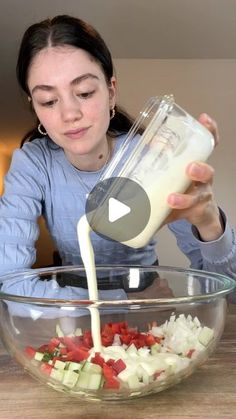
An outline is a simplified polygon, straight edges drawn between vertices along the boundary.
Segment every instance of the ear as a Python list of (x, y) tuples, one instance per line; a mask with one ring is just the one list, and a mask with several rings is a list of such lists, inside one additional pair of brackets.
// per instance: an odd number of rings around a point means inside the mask
[(110, 83), (108, 87), (109, 91), (109, 98), (110, 108), (114, 108), (115, 104), (116, 104), (117, 88), (117, 82), (115, 77), (113, 75), (110, 80)]
[(30, 106), (30, 109), (35, 112), (32, 99), (29, 95), (27, 98)]

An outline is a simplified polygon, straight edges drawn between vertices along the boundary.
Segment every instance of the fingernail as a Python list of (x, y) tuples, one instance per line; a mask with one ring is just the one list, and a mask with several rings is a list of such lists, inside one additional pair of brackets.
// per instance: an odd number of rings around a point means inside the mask
[(199, 176), (203, 175), (204, 171), (204, 167), (202, 167), (202, 165), (194, 163), (193, 163), (190, 168), (191, 172), (191, 175), (194, 176)]
[(206, 114), (206, 122), (209, 124), (213, 123), (212, 122), (212, 120), (210, 116)]
[(173, 194), (175, 193), (171, 194), (168, 197), (168, 204), (173, 207), (178, 206), (181, 201), (181, 199), (178, 194)]

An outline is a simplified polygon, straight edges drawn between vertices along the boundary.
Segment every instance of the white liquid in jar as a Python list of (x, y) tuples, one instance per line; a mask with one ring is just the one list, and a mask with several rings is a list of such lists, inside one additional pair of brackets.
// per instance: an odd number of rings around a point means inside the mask
[[(167, 202), (168, 195), (176, 192), (181, 193), (185, 192), (191, 182), (185, 173), (187, 165), (193, 161), (206, 161), (214, 147), (214, 140), (210, 133), (203, 127), (199, 127), (199, 123), (196, 122), (196, 133), (183, 132), (183, 127), (181, 134), (185, 139), (174, 149), (165, 150), (155, 163), (155, 154), (159, 152), (163, 148), (160, 136), (156, 145), (154, 143), (150, 152), (145, 155), (143, 161), (133, 162), (134, 169), (126, 176), (140, 184), (147, 194), (150, 202), (151, 210), (150, 217), (148, 223), (142, 232), (139, 235), (122, 243), (133, 248), (138, 248), (146, 246), (165, 220), (171, 210)], [(180, 121), (170, 118), (169, 123), (170, 130), (180, 132), (179, 125)], [(124, 172), (121, 176), (125, 176)]]

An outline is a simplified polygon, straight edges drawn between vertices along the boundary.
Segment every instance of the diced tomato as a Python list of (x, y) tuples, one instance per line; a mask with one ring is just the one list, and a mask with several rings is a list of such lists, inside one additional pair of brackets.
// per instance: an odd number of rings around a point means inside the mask
[(54, 345), (56, 347), (57, 345), (58, 347), (61, 342), (61, 339), (58, 337), (54, 337), (50, 340), (50, 344)]
[(112, 330), (112, 326), (111, 328), (110, 324), (105, 324), (102, 329), (101, 335), (102, 345), (105, 346), (109, 346), (113, 343), (114, 337), (114, 332)]
[(105, 381), (103, 388), (108, 389), (119, 389), (120, 387), (120, 382), (116, 379), (117, 378), (111, 377)]
[(122, 359), (118, 359), (120, 360), (115, 361), (113, 365), (112, 366), (112, 367), (117, 373), (118, 374), (126, 368), (126, 365)]
[(133, 327), (132, 328), (128, 328), (127, 330), (129, 334), (134, 334), (135, 335), (139, 334), (139, 332), (137, 328)]
[(102, 345), (106, 347), (109, 346), (111, 346), (113, 342), (114, 338), (113, 335), (107, 336), (102, 335), (101, 337)]
[(155, 337), (155, 339), (156, 343), (160, 344), (164, 337)]
[(128, 329), (123, 327), (121, 327), (121, 332), (120, 330), (121, 335), (127, 335), (128, 333)]
[(89, 348), (89, 349), (92, 348), (93, 344), (92, 336), (91, 331), (88, 331), (88, 330), (84, 332), (83, 337), (83, 345)]
[(151, 346), (155, 344), (156, 344), (156, 340), (154, 336), (150, 334), (147, 334), (146, 337), (145, 342), (146, 340), (146, 346), (150, 347)]
[(66, 355), (68, 351), (66, 347), (62, 347), (61, 349), (60, 347), (60, 354), (62, 355)]
[(24, 351), (26, 355), (30, 357), (31, 358), (33, 358), (35, 355), (36, 351), (33, 347), (29, 346), (27, 346)]
[(163, 370), (155, 372), (153, 376), (154, 380), (158, 378), (164, 371), (165, 370)]
[(113, 367), (113, 366), (115, 362), (115, 360), (113, 359), (108, 359), (110, 360), (106, 361), (106, 364), (112, 367)]
[(190, 349), (187, 354), (186, 356), (189, 358), (191, 358), (193, 354), (195, 351), (195, 349)]
[(95, 364), (100, 365), (102, 368), (103, 366), (103, 365), (105, 362), (104, 358), (97, 352), (96, 352), (94, 357), (92, 359), (91, 357), (91, 362)]
[(120, 322), (120, 326), (122, 330), (123, 329), (124, 331), (124, 329), (127, 330), (128, 328), (128, 322)]
[(51, 369), (52, 371), (53, 366), (45, 362), (44, 364), (43, 362), (40, 366), (40, 370), (44, 373), (48, 375), (52, 374), (51, 373)]
[(113, 334), (120, 334), (121, 330), (121, 324), (119, 323), (113, 323), (112, 322), (111, 327)]
[(57, 347), (58, 347), (60, 343), (60, 339), (55, 337), (51, 339), (48, 345), (48, 347), (47, 352), (52, 353), (54, 352)]
[(66, 335), (63, 339), (63, 342), (65, 346), (66, 346), (68, 351), (71, 351), (76, 350), (77, 346), (73, 338), (71, 337), (67, 337)]
[(122, 343), (128, 345), (130, 344), (132, 337), (128, 335), (122, 335), (124, 334), (120, 335), (121, 344)]
[(41, 353), (48, 352), (48, 345), (46, 344), (44, 344), (40, 346), (37, 350), (37, 352), (43, 352)]
[(147, 346), (146, 341), (146, 335), (142, 334), (140, 334), (139, 337), (139, 341), (141, 346), (139, 347), (142, 347)]
[(68, 352), (64, 359), (68, 361), (79, 362), (80, 362), (87, 359), (89, 356), (89, 351), (86, 349), (88, 348), (76, 348), (75, 350), (71, 351)]
[(113, 377), (117, 375), (117, 372), (113, 370), (112, 366), (110, 366), (105, 363), (103, 365), (103, 374), (106, 380), (108, 380)]
[(105, 324), (102, 329), (102, 335), (108, 336), (106, 335), (110, 336), (112, 335), (113, 337), (114, 333), (112, 329), (111, 325), (107, 324)]

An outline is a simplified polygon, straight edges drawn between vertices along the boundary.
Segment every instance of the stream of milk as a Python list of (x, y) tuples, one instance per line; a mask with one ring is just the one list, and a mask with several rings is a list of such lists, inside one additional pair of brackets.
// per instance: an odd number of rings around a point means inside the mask
[[(87, 220), (86, 215), (83, 215), (80, 219), (77, 225), (77, 235), (80, 248), (81, 255), (83, 262), (87, 278), (88, 290), (90, 300), (98, 300), (98, 293), (96, 271), (94, 253), (90, 237), (91, 228)], [(91, 329), (93, 341), (95, 352), (101, 352), (102, 350), (101, 338), (100, 329), (100, 317), (98, 309), (95, 307), (90, 307), (89, 309), (91, 316)]]

